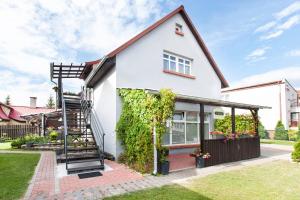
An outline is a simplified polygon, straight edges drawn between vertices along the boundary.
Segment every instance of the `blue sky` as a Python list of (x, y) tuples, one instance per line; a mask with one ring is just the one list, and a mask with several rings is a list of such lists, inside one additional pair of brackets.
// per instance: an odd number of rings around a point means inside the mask
[[(49, 62), (79, 63), (99, 58), (124, 42), (180, 5), (184, 5), (190, 17), (203, 38), (216, 61), (231, 86), (254, 83), (283, 78), (287, 78), (296, 88), (300, 88), (300, 1), (282, 0), (263, 1), (259, 0), (243, 1), (194, 0), (175, 0), (171, 1), (159, 0), (102, 0), (96, 1), (60, 0), (20, 0), (16, 1), (8, 0), (2, 0), (0, 7), (0, 25), (5, 28), (1, 30), (0, 45), (0, 82), (5, 84), (0, 84), (0, 101), (4, 99), (7, 94), (11, 95), (13, 104), (19, 104), (26, 105), (29, 100), (29, 96), (38, 96), (38, 105), (44, 105), (51, 92), (52, 85), (49, 80)], [(76, 90), (82, 84), (77, 81), (71, 81), (66, 84), (70, 90)]]

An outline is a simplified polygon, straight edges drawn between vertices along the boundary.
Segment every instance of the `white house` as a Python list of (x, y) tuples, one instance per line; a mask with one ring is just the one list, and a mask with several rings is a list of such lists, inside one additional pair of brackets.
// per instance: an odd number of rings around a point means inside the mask
[[(118, 141), (115, 129), (122, 110), (122, 103), (117, 91), (118, 88), (146, 89), (158, 91), (163, 88), (170, 88), (181, 100), (176, 102), (176, 110), (174, 116), (174, 127), (166, 135), (164, 143), (172, 149), (174, 153), (178, 152), (185, 153), (191, 152), (195, 147), (199, 147), (199, 143), (205, 138), (209, 138), (209, 131), (213, 130), (213, 111), (216, 105), (224, 105), (228, 107), (236, 106), (241, 108), (258, 110), (260, 106), (255, 106), (243, 104), (221, 101), (221, 88), (228, 87), (228, 84), (199, 34), (192, 23), (182, 5), (128, 41), (99, 60), (87, 62), (81, 76), (85, 81), (85, 86), (93, 89), (93, 105), (104, 130), (105, 134), (105, 151), (110, 153), (117, 157), (123, 151)], [(204, 106), (201, 112), (201, 102), (209, 103), (209, 106)], [(200, 114), (202, 112), (205, 118), (201, 123)], [(205, 134), (198, 134), (203, 131)]]
[(282, 121), (286, 129), (295, 126), (297, 127), (297, 123), (291, 121), (298, 121), (298, 117), (299, 109), (297, 108), (298, 104), (298, 95), (295, 89), (286, 79), (256, 84), (252, 85), (248, 85), (233, 87), (226, 88), (222, 89), (222, 95), (224, 100), (233, 101), (237, 101), (245, 103), (255, 104), (262, 105), (266, 105), (272, 107), (272, 109), (266, 109), (261, 111), (259, 115), (260, 119), (266, 130), (270, 131), (271, 135), (275, 129), (276, 123), (280, 120)]

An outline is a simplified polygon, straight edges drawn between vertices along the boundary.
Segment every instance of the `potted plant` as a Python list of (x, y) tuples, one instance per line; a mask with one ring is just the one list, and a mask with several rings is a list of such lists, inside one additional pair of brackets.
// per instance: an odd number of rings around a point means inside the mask
[(212, 156), (208, 153), (204, 153), (206, 154), (201, 153), (201, 152), (200, 148), (196, 148), (198, 149), (195, 149), (194, 153), (190, 154), (190, 156), (195, 157), (196, 168), (204, 168), (205, 166), (205, 160), (209, 159)]
[(169, 174), (169, 160), (168, 162), (167, 158), (169, 154), (169, 149), (166, 147), (162, 147), (162, 148), (158, 150), (158, 172), (162, 174), (162, 175), (166, 175)]

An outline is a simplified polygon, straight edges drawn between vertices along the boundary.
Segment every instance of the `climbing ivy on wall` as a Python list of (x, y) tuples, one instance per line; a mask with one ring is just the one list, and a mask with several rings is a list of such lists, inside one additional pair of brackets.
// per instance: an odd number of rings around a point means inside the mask
[(116, 128), (117, 135), (124, 149), (124, 153), (121, 155), (122, 161), (131, 167), (141, 172), (150, 172), (153, 168), (153, 138), (152, 133), (154, 125), (156, 127), (157, 139), (157, 148), (161, 150), (161, 141), (166, 129), (166, 121), (173, 115), (175, 100), (175, 95), (170, 89), (161, 89), (158, 95), (151, 94), (145, 90), (135, 89), (119, 89), (119, 94), (122, 100), (122, 112)]

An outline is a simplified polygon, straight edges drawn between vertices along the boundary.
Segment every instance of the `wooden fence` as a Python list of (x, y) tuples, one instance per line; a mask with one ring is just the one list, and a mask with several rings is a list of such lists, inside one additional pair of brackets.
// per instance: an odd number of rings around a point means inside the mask
[(30, 125), (23, 124), (21, 125), (0, 125), (0, 138), (4, 137), (6, 138), (15, 139), (19, 137), (22, 137), (28, 133), (39, 134), (39, 127), (34, 126)]
[(211, 158), (206, 160), (205, 161), (205, 166), (211, 166), (223, 163), (238, 161), (247, 159), (256, 158), (260, 156), (260, 142), (259, 137), (250, 137), (248, 138), (243, 138), (232, 140), (227, 140), (225, 143), (224, 139), (220, 139), (206, 140), (204, 142), (204, 146), (205, 152), (207, 152), (211, 154)]

